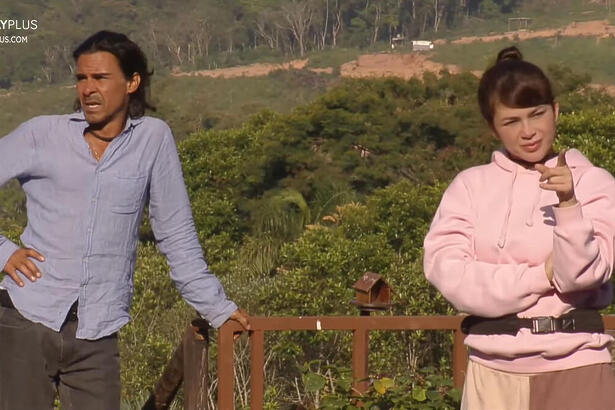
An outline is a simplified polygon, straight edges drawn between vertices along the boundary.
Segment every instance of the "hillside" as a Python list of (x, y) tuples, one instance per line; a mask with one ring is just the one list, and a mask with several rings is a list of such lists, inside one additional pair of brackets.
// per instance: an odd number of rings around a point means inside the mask
[[(571, 23), (610, 18), (610, 2), (578, 0), (527, 0), (427, 1), (307, 0), (186, 0), (178, 3), (170, 0), (31, 0), (27, 1), (7, 0), (3, 2), (3, 15), (9, 20), (29, 29), (0, 29), (0, 88), (7, 89), (24, 84), (39, 86), (64, 83), (70, 80), (74, 66), (70, 53), (84, 37), (102, 28), (124, 32), (141, 44), (157, 72), (164, 73), (174, 70), (188, 71), (221, 68), (260, 62), (276, 63), (341, 49), (360, 49), (362, 53), (386, 48), (395, 35), (409, 39), (458, 39), (464, 36), (485, 36), (510, 29), (509, 18), (528, 17), (534, 29), (565, 26)], [(3, 39), (14, 35), (27, 37), (27, 42), (11, 43)]]
[[(310, 101), (324, 92), (333, 78), (312, 73), (292, 71), (275, 73), (271, 76), (256, 78), (238, 78), (233, 80), (219, 79), (201, 79), (154, 74), (152, 86), (152, 100), (158, 111), (149, 114), (164, 118), (171, 126), (177, 138), (182, 139), (194, 131), (213, 128), (228, 128), (238, 126), (254, 114), (266, 109), (270, 109), (280, 112), (289, 112), (292, 108)], [(0, 135), (4, 135), (12, 130), (22, 122), (36, 115), (66, 113), (72, 112), (75, 90), (73, 86), (53, 85), (37, 88), (31, 87), (0, 92)]]
[[(615, 36), (615, 27), (604, 20), (574, 22), (564, 27), (538, 30), (521, 30), (485, 36), (473, 36), (450, 40), (440, 39), (434, 40), (435, 52), (412, 52), (409, 45), (399, 48), (394, 52), (382, 52), (375, 54), (362, 54), (355, 59), (334, 67), (312, 68), (309, 59), (295, 60), (280, 64), (271, 64), (263, 63), (209, 70), (187, 71), (176, 70), (170, 75), (177, 76), (220, 78), (254, 77), (265, 76), (277, 70), (306, 70), (311, 72), (331, 74), (338, 70), (340, 76), (356, 78), (379, 77), (421, 78), (427, 72), (438, 74), (444, 69), (453, 74), (467, 70), (480, 77), (481, 69), (487, 66), (498, 50), (511, 44), (518, 44), (531, 60), (545, 67), (550, 64), (566, 61), (565, 65), (579, 72), (587, 72), (603, 81), (605, 90), (615, 93), (615, 77), (610, 71), (615, 65), (615, 55), (610, 52)], [(579, 61), (578, 50), (584, 48), (587, 57)], [(536, 52), (536, 48), (544, 48), (545, 44), (549, 46), (551, 53), (546, 53), (542, 50)], [(484, 43), (492, 43), (486, 51)], [(571, 49), (571, 42), (576, 42), (577, 46)], [(600, 84), (596, 84), (595, 88), (600, 88)], [(544, 41), (529, 41), (538, 39)], [(476, 54), (482, 54), (478, 59)]]

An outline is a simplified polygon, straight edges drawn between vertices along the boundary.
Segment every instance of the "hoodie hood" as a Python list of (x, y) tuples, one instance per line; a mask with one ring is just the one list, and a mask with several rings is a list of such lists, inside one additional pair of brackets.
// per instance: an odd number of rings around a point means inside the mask
[[(497, 245), (500, 249), (504, 247), (506, 243), (506, 239), (510, 221), (510, 217), (513, 205), (513, 196), (514, 188), (519, 176), (523, 174), (531, 174), (535, 176), (536, 182), (528, 193), (528, 198), (531, 198), (531, 205), (525, 218), (525, 224), (528, 226), (533, 226), (535, 212), (540, 203), (541, 195), (543, 190), (539, 186), (538, 181), (540, 174), (537, 170), (525, 168), (509, 158), (504, 149), (493, 152), (491, 161), (504, 170), (511, 174), (510, 183), (506, 199), (506, 208), (505, 217), (500, 232)], [(571, 171), (575, 184), (582, 172), (592, 167), (592, 163), (579, 151), (575, 149), (569, 149), (566, 153), (566, 162)], [(555, 167), (557, 163), (557, 155), (544, 162), (547, 167)]]
[[(513, 172), (518, 169), (534, 172), (536, 171), (525, 168), (510, 159), (503, 148), (492, 153), (491, 161), (498, 165), (501, 168), (508, 171)], [(593, 165), (581, 152), (576, 149), (569, 149), (565, 155), (567, 164), (573, 173), (574, 174), (573, 168), (593, 167)], [(555, 156), (545, 162), (545, 166), (554, 167), (557, 163), (557, 156)]]

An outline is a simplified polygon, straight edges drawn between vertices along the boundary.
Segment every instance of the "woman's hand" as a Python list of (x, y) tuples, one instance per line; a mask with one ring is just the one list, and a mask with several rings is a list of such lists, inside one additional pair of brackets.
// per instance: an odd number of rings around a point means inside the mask
[(539, 186), (543, 189), (548, 190), (555, 191), (559, 199), (559, 207), (567, 207), (575, 205), (577, 201), (574, 190), (574, 183), (571, 172), (567, 164), (565, 155), (567, 150), (564, 149), (559, 153), (556, 166), (552, 168), (546, 166), (542, 164), (535, 164), (535, 169), (541, 173), (540, 182), (541, 182)]

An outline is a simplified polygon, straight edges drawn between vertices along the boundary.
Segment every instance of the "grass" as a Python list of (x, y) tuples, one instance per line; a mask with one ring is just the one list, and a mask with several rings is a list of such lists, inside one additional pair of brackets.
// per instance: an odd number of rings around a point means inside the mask
[(430, 34), (433, 39), (442, 38), (450, 40), (466, 36), (481, 36), (498, 33), (508, 32), (508, 17), (527, 17), (532, 19), (529, 25), (529, 30), (564, 27), (573, 22), (597, 20), (615, 20), (615, 4), (613, 8), (613, 13), (609, 16), (607, 9), (602, 5), (584, 0), (557, 0), (557, 7), (554, 0), (549, 5), (539, 4), (534, 6), (526, 5), (516, 12), (503, 15), (499, 17), (486, 19), (470, 16), (464, 24), (457, 28), (450, 30), (444, 28), (437, 33)]
[(352, 48), (337, 47), (309, 53), (305, 56), (309, 59), (308, 67), (313, 68), (320, 68), (333, 67), (334, 69), (339, 67), (345, 63), (356, 59), (363, 54), (375, 53), (383, 51), (390, 51), (390, 44), (383, 42), (378, 42), (373, 47), (365, 48), (354, 47)]
[[(526, 59), (544, 68), (553, 63), (571, 68), (573, 72), (590, 74), (593, 82), (615, 84), (615, 54), (611, 53), (615, 45), (615, 39), (598, 39), (590, 37), (564, 38), (533, 39), (516, 43)], [(438, 46), (433, 55), (433, 60), (448, 64), (455, 64), (470, 70), (483, 70), (491, 64), (499, 50), (514, 43), (506, 40), (491, 42), (476, 42), (469, 44), (447, 44)]]
[(10, 91), (0, 91), (0, 136), (4, 136), (15, 128), (21, 123), (35, 116), (49, 114), (68, 113), (72, 112), (72, 107), (75, 96), (75, 90), (73, 87), (61, 86), (51, 86), (37, 89), (29, 87), (21, 89), (14, 89)]
[[(532, 17), (533, 19), (531, 26), (532, 29), (541, 29), (565, 26), (574, 21), (577, 22), (609, 19), (608, 10), (597, 2), (589, 2), (585, 0), (565, 0), (557, 2), (557, 6), (546, 7), (542, 6), (527, 7), (521, 10), (519, 17)], [(524, 13), (528, 15), (520, 15)]]
[[(178, 138), (182, 138), (197, 130), (207, 128), (226, 128), (239, 126), (250, 116), (267, 108), (284, 113), (299, 105), (306, 104), (325, 91), (328, 85), (335, 80), (333, 76), (291, 70), (287, 72), (279, 71), (264, 77), (217, 79), (202, 77), (176, 77), (155, 75), (152, 87), (152, 100), (158, 109), (153, 115), (165, 119), (169, 124)], [(24, 121), (37, 115), (67, 113), (72, 112), (72, 107), (75, 96), (75, 87), (66, 86), (51, 86), (38, 89), (27, 88), (0, 93), (0, 136), (6, 135)]]
[(182, 67), (182, 69), (187, 71), (196, 69), (201, 70), (223, 68), (241, 65), (247, 65), (255, 63), (263, 63), (280, 64), (300, 57), (286, 55), (280, 50), (273, 50), (262, 46), (255, 49), (249, 48), (242, 50), (237, 50), (232, 53), (222, 52), (201, 58), (195, 67)]
[(236, 127), (245, 121), (248, 117), (265, 109), (269, 109), (284, 113), (290, 112), (296, 106), (306, 104), (325, 91), (334, 78), (330, 76), (303, 71), (292, 70), (288, 71), (276, 71), (265, 77), (242, 77), (230, 79), (218, 79), (203, 77), (166, 77), (153, 84), (154, 102), (158, 108), (157, 114), (168, 122), (178, 138), (182, 138), (190, 133), (200, 129)]

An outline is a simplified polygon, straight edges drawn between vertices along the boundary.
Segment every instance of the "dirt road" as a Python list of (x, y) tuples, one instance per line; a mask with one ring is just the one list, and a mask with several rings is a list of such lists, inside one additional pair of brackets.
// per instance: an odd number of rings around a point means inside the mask
[[(558, 29), (549, 29), (533, 31), (532, 30), (512, 32), (478, 37), (479, 36), (464, 37), (452, 41), (453, 44), (466, 44), (478, 41), (489, 42), (507, 39), (517, 41), (522, 41), (535, 38), (548, 38), (557, 36), (568, 37), (577, 37), (586, 36), (604, 38), (615, 37), (615, 26), (609, 25), (607, 21), (592, 21), (572, 23), (565, 27)], [(446, 39), (433, 41), (436, 45), (446, 43)]]

